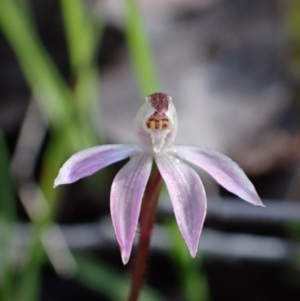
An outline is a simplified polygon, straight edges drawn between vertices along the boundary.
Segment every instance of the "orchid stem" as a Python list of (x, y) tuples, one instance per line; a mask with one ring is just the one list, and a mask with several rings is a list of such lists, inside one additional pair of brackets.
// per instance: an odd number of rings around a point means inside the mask
[(142, 205), (140, 223), (141, 225), (140, 236), (137, 248), (135, 263), (133, 271), (130, 294), (129, 293), (128, 301), (136, 301), (138, 297), (140, 291), (144, 280), (147, 259), (151, 236), (152, 231), (155, 219), (158, 200), (162, 186), (163, 181), (161, 176), (158, 170), (156, 165), (154, 165), (151, 176), (147, 185), (144, 196)]

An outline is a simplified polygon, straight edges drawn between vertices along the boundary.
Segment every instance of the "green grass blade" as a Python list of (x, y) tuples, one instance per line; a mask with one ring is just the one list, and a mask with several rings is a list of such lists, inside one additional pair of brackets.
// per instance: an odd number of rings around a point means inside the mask
[(158, 80), (155, 68), (155, 63), (146, 31), (144, 25), (142, 21), (142, 17), (135, 0), (124, 0), (125, 5), (126, 21), (126, 39), (128, 47), (136, 72), (136, 76), (139, 80), (140, 89), (143, 97), (147, 95), (158, 91), (159, 87)]
[(66, 33), (69, 49), (70, 59), (72, 68), (75, 72), (79, 70), (83, 66), (89, 65), (91, 61), (94, 57), (97, 43), (95, 32), (93, 26), (93, 21), (88, 14), (86, 2), (81, 0), (61, 0), (61, 5), (64, 21)]
[(27, 16), (17, 4), (15, 0), (0, 0), (0, 25), (16, 56), (25, 75), (28, 82), (37, 96), (37, 99), (47, 117), (56, 124), (60, 124), (69, 108), (70, 97), (70, 93), (68, 89), (55, 66), (43, 47), (31, 25)]
[(0, 129), (0, 217), (6, 220), (11, 222), (15, 220), (16, 216), (15, 199), (13, 183), (11, 174), (10, 165), (10, 161), (7, 146), (2, 132)]
[(11, 301), (13, 290), (13, 269), (11, 261), (12, 246), (12, 242), (14, 231), (14, 224), (16, 217), (16, 209), (14, 187), (11, 175), (10, 164), (10, 160), (6, 143), (2, 132), (0, 129), (0, 261), (1, 265), (0, 274), (0, 300), (7, 301)]

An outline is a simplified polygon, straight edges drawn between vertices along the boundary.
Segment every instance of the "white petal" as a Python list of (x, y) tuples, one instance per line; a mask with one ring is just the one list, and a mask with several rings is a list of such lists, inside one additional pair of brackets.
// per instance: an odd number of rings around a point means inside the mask
[(128, 261), (131, 253), (132, 245), (138, 222), (142, 200), (147, 182), (150, 174), (152, 163), (152, 157), (143, 153), (137, 153), (131, 157), (130, 161), (120, 170), (114, 179), (111, 190), (111, 200), (110, 204), (111, 208), (111, 215), (116, 236), (121, 249), (122, 260), (125, 265)]
[(169, 192), (178, 225), (181, 233), (186, 243), (192, 257), (195, 257), (198, 249), (198, 245), (206, 213), (206, 199), (204, 187), (198, 174), (189, 166), (174, 156), (164, 153), (166, 154), (160, 154), (155, 157), (155, 160)]
[(264, 206), (259, 197), (253, 185), (239, 166), (228, 157), (214, 150), (198, 146), (194, 146), (176, 145), (174, 148), (177, 156), (203, 169), (211, 175), (218, 183), (231, 192), (248, 202), (258, 206)]
[(60, 170), (58, 175), (54, 183), (54, 187), (59, 185), (72, 183), (76, 181), (81, 178), (86, 177), (109, 165), (113, 163), (124, 159), (128, 157), (136, 151), (136, 147), (132, 145), (103, 145), (86, 149), (75, 154), (68, 159), (65, 163)]

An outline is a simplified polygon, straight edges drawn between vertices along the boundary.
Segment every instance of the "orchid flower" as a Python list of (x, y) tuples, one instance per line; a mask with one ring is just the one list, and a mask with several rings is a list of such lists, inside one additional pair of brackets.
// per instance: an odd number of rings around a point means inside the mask
[(80, 179), (91, 175), (101, 169), (115, 162), (128, 158), (130, 159), (115, 176), (111, 187), (110, 204), (111, 215), (114, 229), (121, 251), (122, 260), (125, 265), (128, 261), (131, 253), (132, 245), (137, 227), (143, 197), (154, 159), (168, 190), (179, 229), (190, 253), (193, 258), (196, 256), (201, 232), (206, 214), (207, 202), (204, 188), (201, 179), (192, 166), (200, 167), (208, 173), (222, 186), (244, 200), (256, 206), (264, 206), (252, 184), (240, 167), (228, 157), (214, 150), (200, 146), (188, 145), (173, 145), (178, 126), (177, 115), (171, 96), (163, 93), (155, 93), (146, 97), (143, 104), (139, 110), (135, 119), (135, 132), (137, 145), (105, 145), (93, 147), (79, 152), (72, 156), (62, 167), (54, 183), (54, 187), (59, 185), (72, 183)]

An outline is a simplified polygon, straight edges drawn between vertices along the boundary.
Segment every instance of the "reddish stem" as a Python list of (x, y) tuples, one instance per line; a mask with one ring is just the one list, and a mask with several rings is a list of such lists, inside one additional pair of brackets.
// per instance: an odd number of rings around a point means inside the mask
[(135, 265), (134, 268), (132, 278), (130, 294), (129, 293), (128, 301), (136, 301), (143, 283), (145, 274), (146, 264), (152, 231), (155, 219), (158, 200), (159, 196), (162, 186), (162, 179), (156, 165), (154, 165), (151, 176), (145, 190), (141, 211), (140, 220), (140, 235), (136, 253)]

